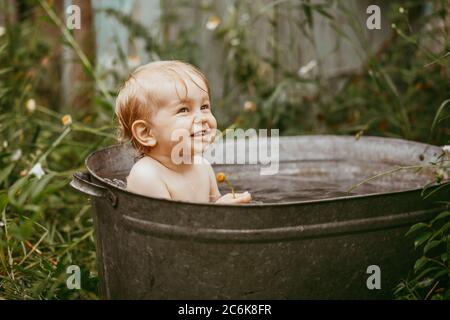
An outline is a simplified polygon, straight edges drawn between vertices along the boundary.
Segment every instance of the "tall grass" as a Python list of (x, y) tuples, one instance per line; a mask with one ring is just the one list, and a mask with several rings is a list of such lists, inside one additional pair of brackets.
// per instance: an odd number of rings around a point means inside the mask
[[(39, 29), (49, 22), (44, 18), (31, 18), (20, 23), (6, 25), (6, 32), (0, 39), (0, 205), (0, 296), (7, 299), (46, 299), (97, 298), (98, 294), (92, 221), (89, 212), (90, 206), (83, 197), (72, 190), (68, 184), (74, 171), (83, 170), (85, 157), (94, 150), (114, 141), (112, 122), (101, 119), (111, 119), (112, 112), (104, 118), (104, 109), (94, 105), (82, 116), (75, 111), (71, 116), (72, 120), (63, 124), (63, 116), (58, 100), (47, 95), (58, 82), (47, 83), (44, 78), (58, 72), (51, 60), (51, 48)], [(82, 273), (82, 290), (68, 290), (66, 284), (66, 267), (73, 264), (80, 266)], [(65, 30), (62, 37), (71, 45), (74, 39)], [(112, 102), (112, 98), (100, 85), (100, 95)], [(41, 2), (47, 14), (53, 19), (52, 10), (45, 2)], [(91, 70), (90, 74), (95, 75), (91, 65), (81, 59)], [(43, 176), (39, 177), (39, 167), (43, 169)], [(38, 15), (40, 9), (36, 7), (34, 14)]]

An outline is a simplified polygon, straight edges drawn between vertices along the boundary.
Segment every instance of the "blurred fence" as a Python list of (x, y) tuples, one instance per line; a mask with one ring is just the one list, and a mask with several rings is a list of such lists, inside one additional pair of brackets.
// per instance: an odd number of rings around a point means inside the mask
[[(328, 77), (351, 71), (360, 67), (365, 62), (365, 55), (379, 47), (390, 33), (390, 25), (383, 15), (384, 6), (381, 1), (365, 1), (349, 0), (345, 1), (346, 7), (350, 9), (349, 14), (355, 18), (351, 21), (334, 10), (336, 16), (331, 20), (324, 16), (314, 14), (312, 32), (310, 37), (295, 26), (306, 21), (305, 12), (296, 5), (300, 1), (245, 1), (254, 15), (261, 15), (251, 27), (254, 34), (254, 47), (264, 55), (269, 56), (275, 54), (270, 45), (270, 41), (275, 41), (280, 49), (278, 58), (285, 68), (296, 71), (313, 60), (317, 61), (323, 75)], [(118, 47), (136, 64), (148, 62), (154, 58), (147, 55), (142, 40), (130, 38), (128, 29), (102, 10), (111, 8), (130, 15), (133, 19), (147, 27), (150, 33), (161, 41), (175, 39), (183, 29), (196, 27), (198, 33), (197, 44), (202, 54), (199, 67), (209, 76), (213, 92), (218, 96), (222, 95), (223, 53), (222, 44), (215, 40), (212, 32), (206, 26), (209, 17), (216, 15), (221, 18), (232, 8), (233, 0), (208, 1), (194, 1), (188, 5), (181, 1), (137, 0), (97, 0), (92, 3), (97, 12), (95, 16), (95, 25), (97, 49), (97, 67), (102, 68), (112, 68)], [(382, 30), (367, 30), (366, 25), (367, 14), (366, 9), (371, 4), (378, 4), (381, 9)], [(176, 15), (177, 19), (165, 25), (161, 17), (170, 14)], [(338, 33), (337, 26), (346, 34), (347, 38)], [(325, 2), (312, 0), (311, 4)], [(362, 43), (361, 36), (365, 37), (366, 43)], [(244, 12), (239, 18), (247, 18)]]

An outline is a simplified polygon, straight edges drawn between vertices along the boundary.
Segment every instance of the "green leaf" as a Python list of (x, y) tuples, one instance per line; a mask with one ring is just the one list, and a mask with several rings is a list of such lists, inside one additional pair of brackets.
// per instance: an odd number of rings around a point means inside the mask
[(425, 245), (423, 250), (424, 254), (428, 252), (428, 251), (442, 243), (442, 241), (434, 240), (429, 242)]
[(10, 163), (10, 164), (0, 171), (0, 184), (7, 178), (13, 169), (15, 165), (15, 163)]
[(438, 220), (439, 220), (448, 216), (450, 216), (450, 211), (445, 211), (441, 213), (432, 220), (431, 223), (432, 224)]
[(441, 277), (447, 274), (448, 274), (449, 271), (447, 270), (441, 270), (441, 271), (433, 275), (433, 280), (437, 280)]
[(434, 282), (432, 278), (428, 277), (418, 282), (415, 286), (415, 288), (425, 288), (431, 286)]
[(446, 290), (444, 296), (442, 297), (446, 300), (450, 300), (450, 288)]
[(8, 68), (0, 69), (0, 75), (1, 75), (8, 72), (12, 71), (14, 69), (11, 67)]
[(426, 241), (429, 239), (432, 234), (432, 232), (427, 232), (422, 234), (415, 240), (414, 244), (415, 248), (419, 247), (421, 245)]
[(407, 236), (412, 233), (416, 231), (425, 227), (429, 227), (429, 225), (425, 223), (421, 222), (421, 223), (414, 224), (409, 230), (406, 234), (405, 236)]
[(38, 181), (37, 184), (32, 192), (30, 196), (31, 199), (35, 199), (44, 189), (47, 185), (52, 179), (54, 175), (55, 174), (49, 173)]
[(389, 75), (389, 74), (382, 69), (380, 72), (383, 76), (385, 80), (386, 83), (391, 91), (398, 100), (399, 98), (399, 92), (394, 82)]
[(450, 99), (447, 99), (440, 105), (436, 113), (430, 130), (430, 134), (432, 134), (434, 131), (437, 123), (439, 119), (440, 115), (444, 109), (446, 105), (450, 102)]
[(31, 222), (27, 220), (19, 225), (15, 224), (17, 223), (12, 223), (10, 226), (9, 230), (12, 237), (20, 241), (30, 239), (34, 231), (33, 227), (32, 222)]
[(8, 197), (6, 191), (2, 190), (1, 192), (0, 190), (0, 212), (4, 212), (2, 211), (6, 208), (8, 201)]
[(37, 213), (41, 212), (42, 209), (41, 206), (37, 205), (29, 204), (31, 205), (24, 205), (23, 208), (25, 210), (32, 211)]
[(431, 240), (439, 236), (441, 236), (443, 238), (445, 237), (445, 233), (450, 227), (450, 222), (447, 223), (441, 227), (438, 231), (434, 232), (433, 236), (429, 239)]
[(29, 198), (33, 191), (35, 190), (39, 180), (38, 179), (37, 177), (31, 177), (24, 186), (20, 189), (20, 193), (17, 198), (17, 203), (21, 206), (23, 206)]
[(8, 44), (8, 42), (5, 42), (4, 44), (0, 46), (0, 53), (1, 53), (6, 50), (6, 48)]
[(28, 176), (26, 176), (18, 179), (8, 190), (8, 195), (9, 201), (12, 205), (20, 207), (20, 205), (17, 200), (16, 198), (16, 194), (20, 192), (18, 191), (26, 184), (28, 180)]
[(419, 274), (418, 276), (413, 279), (413, 281), (419, 281), (425, 277), (425, 275), (430, 274), (428, 273), (434, 272), (442, 269), (440, 268), (442, 267), (438, 267), (434, 266), (436, 267), (431, 267), (426, 269)]
[(447, 262), (448, 260), (448, 253), (445, 253), (440, 256), (440, 257), (443, 262)]
[(421, 258), (417, 260), (414, 266), (414, 272), (416, 272), (425, 266), (429, 261), (430, 260), (426, 257), (421, 257)]
[(396, 295), (400, 294), (404, 289), (407, 289), (407, 286), (404, 281), (400, 282), (396, 287), (394, 293)]

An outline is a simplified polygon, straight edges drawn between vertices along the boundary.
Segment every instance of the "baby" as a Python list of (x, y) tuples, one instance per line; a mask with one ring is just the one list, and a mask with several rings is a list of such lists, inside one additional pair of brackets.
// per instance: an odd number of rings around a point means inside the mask
[(210, 102), (210, 90), (208, 82), (204, 75), (192, 65), (178, 61), (160, 61), (143, 65), (134, 71), (119, 92), (116, 102), (116, 112), (119, 122), (119, 132), (121, 140), (130, 140), (134, 147), (142, 156), (133, 166), (127, 178), (127, 190), (132, 192), (151, 197), (194, 202), (208, 202), (237, 204), (251, 202), (251, 196), (248, 192), (220, 195), (212, 166), (201, 156), (207, 146), (214, 141), (217, 125), (216, 120), (212, 113)]

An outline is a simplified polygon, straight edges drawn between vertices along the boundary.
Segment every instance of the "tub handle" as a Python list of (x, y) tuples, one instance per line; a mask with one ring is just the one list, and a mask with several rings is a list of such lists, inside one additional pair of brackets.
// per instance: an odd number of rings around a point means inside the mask
[(91, 182), (91, 177), (89, 173), (85, 172), (76, 172), (73, 174), (73, 178), (70, 184), (72, 187), (81, 192), (89, 195), (95, 197), (108, 199), (115, 208), (117, 205), (117, 196), (109, 189), (105, 187), (95, 183)]
[(127, 215), (122, 215), (122, 220), (126, 226), (136, 230), (140, 230), (151, 235), (162, 238), (183, 239), (188, 239), (192, 241), (207, 242), (261, 242), (284, 241), (299, 239), (336, 236), (356, 233), (364, 231), (373, 231), (388, 228), (398, 227), (410, 225), (416, 222), (422, 221), (441, 211), (442, 208), (431, 209), (379, 217), (375, 217), (309, 225), (303, 225), (280, 227), (264, 229), (225, 229), (199, 228), (164, 224), (140, 219)]

